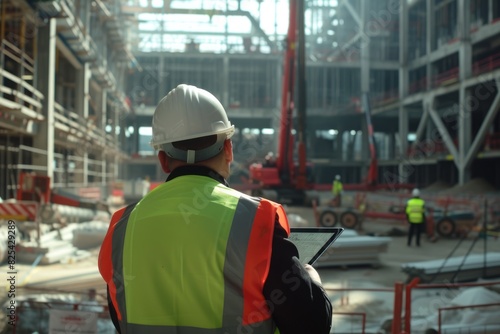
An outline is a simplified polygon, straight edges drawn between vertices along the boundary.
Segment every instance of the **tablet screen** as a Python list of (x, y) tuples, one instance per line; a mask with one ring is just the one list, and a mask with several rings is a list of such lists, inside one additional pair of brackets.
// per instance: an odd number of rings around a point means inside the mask
[(300, 260), (302, 264), (308, 264), (312, 265), (328, 248), (342, 233), (344, 229), (339, 227), (292, 227), (289, 239), (295, 244), (298, 250)]

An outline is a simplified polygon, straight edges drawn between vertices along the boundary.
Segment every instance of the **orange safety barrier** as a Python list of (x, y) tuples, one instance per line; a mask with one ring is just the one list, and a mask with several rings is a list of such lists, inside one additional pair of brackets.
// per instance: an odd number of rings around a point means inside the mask
[(20, 221), (36, 221), (37, 215), (39, 208), (39, 203), (32, 201), (17, 201), (15, 202), (4, 202), (0, 203), (0, 219), (12, 219)]

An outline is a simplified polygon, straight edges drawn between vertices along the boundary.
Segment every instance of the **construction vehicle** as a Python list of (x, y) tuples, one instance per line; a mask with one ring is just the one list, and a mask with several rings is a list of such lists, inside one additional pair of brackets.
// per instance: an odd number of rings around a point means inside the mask
[(16, 198), (4, 200), (0, 205), (0, 220), (12, 220), (16, 222), (16, 226), (27, 239), (34, 239), (38, 244), (43, 233), (74, 222), (91, 221), (97, 215), (101, 213), (109, 214), (107, 203), (102, 202), (94, 199), (88, 199), (60, 191), (51, 190), (50, 177), (38, 175), (31, 173), (20, 173)]
[[(342, 227), (351, 229), (360, 228), (363, 220), (366, 206), (365, 201), (366, 197), (358, 193), (350, 206), (339, 206), (332, 200), (325, 206), (318, 208), (320, 212), (319, 214), (318, 223), (320, 226), (329, 227), (337, 225), (339, 222)], [(370, 163), (367, 175), (361, 184), (357, 185), (344, 185), (344, 189), (349, 190), (360, 190), (369, 191), (377, 189), (378, 185), (378, 168), (374, 132), (371, 117), (371, 110), (369, 100), (369, 94), (366, 92), (362, 94), (362, 111), (365, 116), (367, 128), (370, 156)]]
[[(281, 101), (281, 115), (278, 150), (275, 161), (269, 161), (265, 164), (255, 163), (250, 166), (249, 174), (250, 182), (257, 186), (252, 191), (252, 195), (270, 197), (282, 202), (290, 202), (296, 204), (307, 204), (314, 196), (308, 196), (307, 191), (314, 191), (314, 183), (311, 172), (311, 164), (306, 163), (305, 132), (305, 110), (306, 106), (305, 81), (305, 58), (304, 49), (305, 45), (304, 26), (304, 0), (290, 0), (289, 23), (286, 42), (287, 44), (284, 61), (283, 83)], [(296, 135), (292, 134), (293, 113), (295, 106), (295, 80), (297, 76), (297, 97), (298, 127)], [(296, 139), (298, 150), (298, 162), (294, 158), (294, 148)], [(276, 194), (266, 195), (264, 191), (277, 193)]]

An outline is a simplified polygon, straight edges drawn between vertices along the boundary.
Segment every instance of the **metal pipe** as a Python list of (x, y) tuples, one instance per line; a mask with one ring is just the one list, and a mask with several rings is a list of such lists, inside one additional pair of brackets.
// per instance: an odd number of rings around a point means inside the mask
[(394, 286), (394, 304), (393, 313), (392, 330), (391, 334), (400, 334), (401, 330), (401, 321), (403, 294), (403, 283), (401, 282), (396, 282)]
[(412, 289), (419, 284), (420, 280), (420, 278), (416, 277), (407, 285), (406, 284), (405, 293), (405, 310), (404, 314), (405, 324), (404, 329), (406, 333), (411, 333), (411, 301)]

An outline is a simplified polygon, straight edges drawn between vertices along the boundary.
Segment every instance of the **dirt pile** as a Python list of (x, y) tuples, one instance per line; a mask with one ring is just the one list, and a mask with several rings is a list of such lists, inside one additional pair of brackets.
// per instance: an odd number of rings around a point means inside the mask
[(439, 192), (441, 194), (481, 194), (489, 193), (497, 191), (497, 189), (485, 180), (481, 178), (477, 178), (469, 181), (462, 185), (456, 185), (452, 187)]
[(446, 182), (439, 180), (420, 190), (424, 193), (429, 193), (440, 192), (448, 189), (452, 187), (452, 185)]

